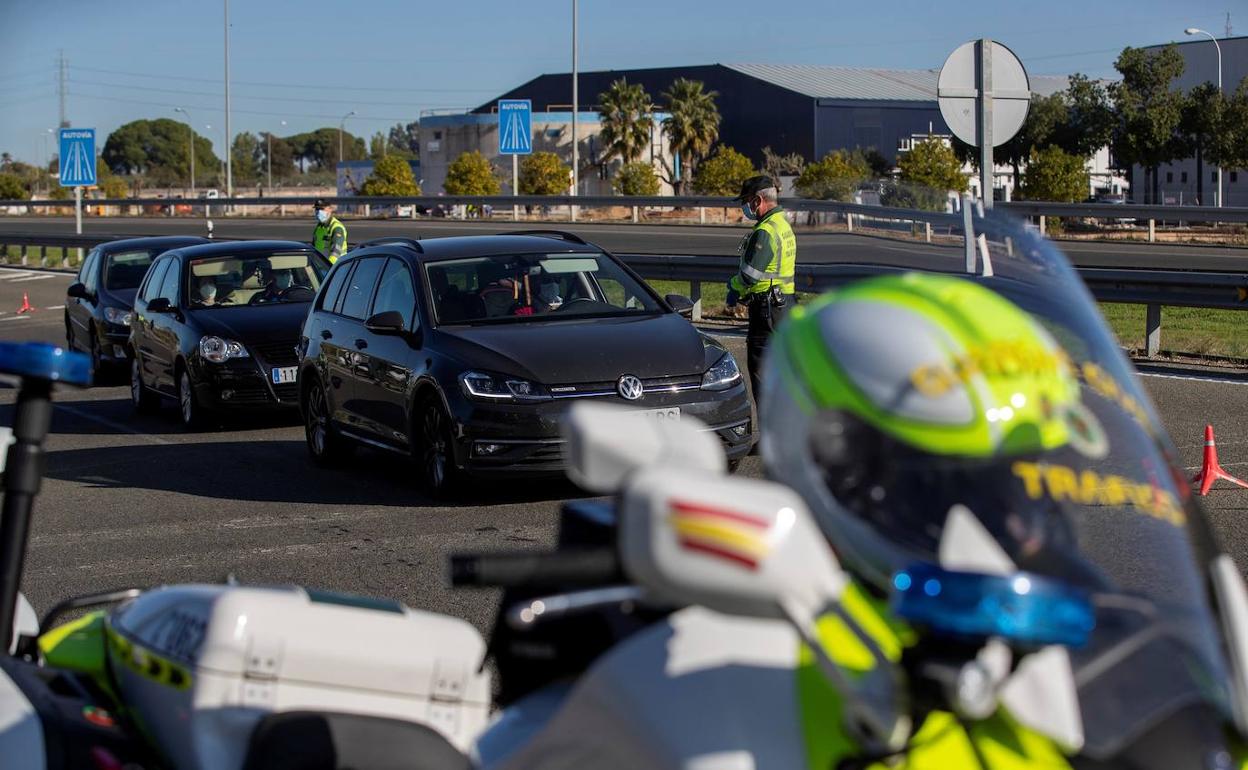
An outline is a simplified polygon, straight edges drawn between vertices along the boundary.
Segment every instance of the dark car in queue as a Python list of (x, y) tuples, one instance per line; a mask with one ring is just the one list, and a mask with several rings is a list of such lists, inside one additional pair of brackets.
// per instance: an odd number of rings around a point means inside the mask
[(116, 240), (98, 245), (87, 254), (75, 280), (67, 288), (64, 314), (67, 348), (87, 353), (90, 357), (93, 376), (98, 377), (104, 369), (125, 366), (130, 356), (128, 341), (134, 300), (139, 286), (152, 262), (162, 253), (179, 247), (207, 243), (206, 239), (194, 236), (167, 236)]
[(577, 399), (598, 399), (632, 406), (640, 418), (667, 419), (696, 416), (718, 434), (733, 465), (749, 451), (753, 438), (750, 401), (734, 358), (720, 343), (699, 331), (672, 307), (691, 308), (689, 300), (671, 295), (664, 300), (613, 254), (568, 234), (514, 234), (372, 241), (338, 260), (309, 313), (301, 339), (300, 402), (309, 453), (317, 463), (330, 464), (356, 443), (414, 456), (425, 490), (439, 495), (463, 475), (560, 473), (564, 467), (560, 423), (564, 411)]
[(164, 396), (177, 399), (181, 421), (188, 427), (200, 427), (216, 414), (226, 410), (297, 408), (297, 347), (303, 320), (330, 266), (327, 260), (307, 244), (283, 241), (235, 241), (180, 248), (161, 255), (149, 269), (135, 300), (130, 342), (134, 355), (131, 368), (131, 396), (137, 411), (155, 411)]

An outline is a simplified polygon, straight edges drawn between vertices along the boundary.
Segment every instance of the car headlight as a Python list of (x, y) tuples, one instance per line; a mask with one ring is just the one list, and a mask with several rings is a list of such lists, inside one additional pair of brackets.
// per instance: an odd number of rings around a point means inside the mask
[(730, 388), (741, 380), (741, 373), (731, 353), (725, 352), (723, 356), (705, 372), (701, 386), (705, 390), (724, 390)]
[(201, 356), (208, 361), (214, 363), (222, 363), (231, 358), (244, 358), (249, 357), (247, 350), (241, 343), (211, 335), (205, 335), (199, 342), (198, 346)]
[(468, 397), (480, 400), (505, 401), (530, 401), (544, 400), (551, 398), (540, 385), (523, 379), (513, 378), (476, 371), (462, 373), (459, 378), (462, 390)]
[(107, 322), (117, 325), (130, 327), (132, 319), (132, 311), (107, 306), (104, 310), (104, 317)]

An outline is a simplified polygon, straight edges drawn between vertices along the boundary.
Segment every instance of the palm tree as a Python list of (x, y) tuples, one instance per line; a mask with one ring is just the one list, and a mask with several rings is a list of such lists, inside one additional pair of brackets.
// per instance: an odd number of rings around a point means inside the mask
[[(681, 78), (674, 81), (670, 88), (661, 95), (667, 101), (669, 116), (663, 120), (663, 131), (667, 135), (672, 151), (680, 154), (684, 166), (678, 188), (683, 189), (685, 182), (690, 179), (699, 160), (707, 154), (718, 137), (718, 130), (721, 118), (715, 103), (716, 91), (705, 92), (703, 82)], [(675, 184), (673, 172), (671, 181)]]
[(618, 156), (625, 164), (638, 160), (650, 143), (653, 121), (650, 98), (641, 84), (629, 85), (625, 78), (613, 82), (607, 90), (598, 96), (602, 128), (600, 137), (605, 149), (602, 159), (603, 164)]

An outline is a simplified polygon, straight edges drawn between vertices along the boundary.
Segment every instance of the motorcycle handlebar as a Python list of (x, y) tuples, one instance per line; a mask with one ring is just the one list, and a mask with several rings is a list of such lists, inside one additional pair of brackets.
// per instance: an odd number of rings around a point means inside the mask
[(549, 553), (520, 552), (452, 555), (451, 560), (451, 584), (457, 587), (552, 588), (565, 588), (573, 586), (594, 586), (620, 582), (622, 575), (619, 558), (615, 550), (610, 548), (587, 548)]

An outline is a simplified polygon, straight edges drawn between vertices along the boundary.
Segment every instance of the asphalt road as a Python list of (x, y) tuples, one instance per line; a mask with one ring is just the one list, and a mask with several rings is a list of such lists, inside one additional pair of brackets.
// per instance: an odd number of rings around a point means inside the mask
[[(347, 220), (351, 244), (386, 235), (433, 237), (493, 233), (544, 227), (570, 230), (613, 251), (637, 253), (734, 256), (746, 228), (725, 226), (557, 223), (476, 222), (447, 220)], [(1248, 248), (1188, 245), (1062, 241), (1060, 246), (1075, 266), (1092, 267), (1248, 271)], [(799, 261), (811, 263), (862, 262), (918, 267), (931, 266), (934, 259), (962, 260), (961, 246), (942, 246), (873, 235), (819, 232), (799, 229)], [(206, 235), (203, 218), (120, 217), (100, 218), (85, 217), (82, 232), (120, 237), (177, 234)], [(216, 237), (310, 239), (314, 223), (310, 217), (305, 219), (213, 218)], [(0, 234), (62, 234), (74, 232), (73, 218), (53, 217), (0, 217)]]
[[(487, 629), (496, 601), (492, 593), (447, 590), (445, 557), (460, 550), (540, 547), (551, 542), (559, 503), (578, 492), (563, 482), (475, 485), (470, 496), (453, 505), (432, 505), (414, 489), (407, 466), (398, 459), (362, 450), (346, 469), (317, 470), (306, 458), (301, 427), (293, 420), (245, 420), (203, 433), (187, 433), (178, 426), (172, 406), (156, 417), (133, 416), (125, 385), (111, 384), (85, 390), (61, 389), (57, 396), (44, 490), (37, 502), (23, 590), (41, 612), (61, 597), (122, 586), (219, 580), (230, 572), (246, 583), (287, 583), (397, 598), (414, 607), (455, 614)], [(1144, 379), (1190, 470), (1200, 462), (1205, 422), (1215, 424), (1225, 468), (1248, 473), (1248, 389), (1243, 382), (1163, 375)], [(0, 340), (62, 341), (66, 275), (0, 268)], [(1248, 492), (1221, 483), (1205, 501), (1216, 530), (1243, 567), (1248, 564)], [(14, 391), (0, 388), (0, 424), (10, 424)], [(759, 459), (747, 457), (742, 473), (758, 475)], [(25, 292), (36, 312), (15, 315)], [(727, 338), (739, 358), (744, 357), (740, 338)], [(1165, 565), (1139, 564), (1140, 569), (1165, 570)]]

